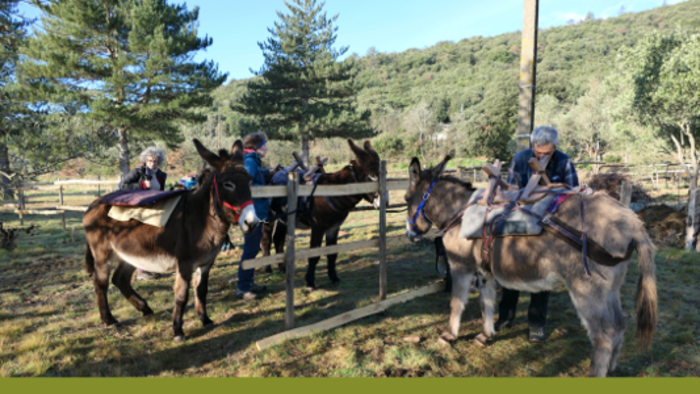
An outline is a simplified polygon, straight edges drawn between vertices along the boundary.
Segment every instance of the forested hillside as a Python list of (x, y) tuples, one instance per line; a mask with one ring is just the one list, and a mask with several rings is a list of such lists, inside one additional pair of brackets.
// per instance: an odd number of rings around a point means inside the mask
[[(492, 156), (507, 156), (497, 141), (513, 134), (517, 121), (518, 72), (521, 34), (517, 31), (493, 37), (472, 37), (456, 42), (442, 42), (425, 49), (413, 49), (400, 53), (382, 53), (371, 49), (363, 56), (353, 55), (347, 60), (356, 62), (358, 71), (356, 80), (362, 87), (358, 96), (359, 108), (372, 110), (372, 122), (378, 132), (389, 134), (379, 138), (379, 145), (401, 149), (421, 136), (413, 136), (426, 113), (433, 118), (432, 127), (435, 131), (443, 130), (437, 123), (452, 123), (448, 133), (467, 139), (456, 144), (464, 151), (455, 153)], [(624, 14), (618, 17), (601, 20), (592, 18), (577, 24), (540, 30), (538, 41), (537, 96), (547, 98), (551, 107), (553, 97), (560, 109), (570, 108), (595, 85), (613, 72), (618, 51), (625, 46), (632, 46), (651, 31), (671, 32), (676, 27), (693, 31), (700, 28), (700, 1), (690, 1), (644, 12)], [(197, 128), (214, 133), (216, 111), (220, 106), (227, 135), (240, 135), (249, 131), (245, 118), (230, 111), (228, 104), (237, 100), (246, 89), (247, 80), (234, 80), (214, 92), (216, 107), (210, 113), (212, 121)], [(404, 141), (395, 140), (403, 135)], [(254, 70), (260, 65), (250, 65)]]

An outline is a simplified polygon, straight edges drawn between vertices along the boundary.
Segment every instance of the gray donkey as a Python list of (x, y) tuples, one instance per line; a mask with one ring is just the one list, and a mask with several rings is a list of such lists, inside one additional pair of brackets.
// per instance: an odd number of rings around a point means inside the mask
[[(440, 337), (450, 342), (457, 339), (462, 313), (468, 300), (472, 277), (478, 272), (487, 279), (480, 292), (480, 303), (483, 319), (483, 330), (474, 340), (484, 346), (494, 335), (494, 307), (496, 303), (496, 281), (508, 288), (531, 292), (553, 290), (564, 284), (567, 288), (574, 305), (593, 345), (593, 353), (588, 375), (603, 377), (614, 370), (622, 347), (625, 325), (620, 299), (620, 289), (624, 281), (632, 249), (636, 248), (641, 272), (636, 295), (637, 334), (640, 341), (650, 346), (657, 318), (657, 300), (654, 257), (655, 248), (641, 222), (634, 212), (602, 192), (584, 197), (585, 225), (589, 241), (597, 244), (613, 258), (614, 263), (600, 259), (588, 259), (592, 277), (588, 276), (583, 266), (581, 252), (551, 233), (545, 232), (539, 236), (521, 236), (497, 237), (494, 242), (490, 262), (482, 262), (482, 240), (459, 239), (459, 225), (446, 230), (443, 240), (452, 276), (451, 314), (448, 329)], [(432, 169), (421, 171), (419, 159), (413, 158), (409, 169), (410, 184), (405, 197), (408, 204), (407, 237), (416, 243), (434, 224), (441, 229), (452, 224), (453, 219), (465, 208), (474, 189), (471, 184), (448, 176), (441, 176), (449, 157)], [(563, 202), (555, 218), (580, 232), (581, 228), (580, 200), (577, 195)]]

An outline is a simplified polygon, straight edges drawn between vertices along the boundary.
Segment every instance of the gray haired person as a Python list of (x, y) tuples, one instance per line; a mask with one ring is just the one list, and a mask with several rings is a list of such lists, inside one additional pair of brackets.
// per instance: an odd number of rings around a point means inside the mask
[[(154, 146), (145, 149), (140, 155), (140, 164), (130, 171), (127, 175), (123, 177), (119, 185), (119, 190), (164, 190), (167, 174), (159, 169), (159, 166), (164, 163), (164, 154), (162, 149)], [(147, 280), (156, 279), (158, 275), (144, 270), (138, 269), (136, 279), (139, 280)]]
[[(551, 156), (545, 172), (552, 183), (564, 183), (572, 187), (579, 187), (579, 182), (574, 165), (567, 155), (555, 149), (559, 141), (557, 129), (549, 126), (541, 126), (532, 131), (531, 138), (532, 148), (520, 152), (514, 155), (509, 168), (507, 183), (517, 185), (521, 189), (525, 188), (531, 176), (534, 172), (528, 162), (530, 158), (540, 159), (545, 156)], [(529, 338), (530, 342), (541, 342), (546, 339), (544, 328), (546, 321), (549, 291), (537, 293), (532, 293), (528, 312)], [(499, 317), (495, 325), (496, 331), (513, 326), (517, 304), (519, 296), (519, 291), (503, 288), (503, 294), (499, 307)]]
[(122, 179), (119, 185), (119, 190), (164, 190), (167, 174), (158, 168), (164, 161), (164, 154), (162, 149), (157, 147), (152, 146), (145, 149), (140, 155), (140, 159), (141, 163), (133, 169), (126, 175)]

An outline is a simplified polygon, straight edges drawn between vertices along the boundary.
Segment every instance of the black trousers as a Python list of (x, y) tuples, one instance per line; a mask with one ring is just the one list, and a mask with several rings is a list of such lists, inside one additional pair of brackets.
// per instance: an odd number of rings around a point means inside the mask
[[(546, 322), (548, 301), (550, 292), (547, 291), (538, 293), (532, 293), (530, 303), (528, 309), (528, 325), (532, 328), (543, 328)], [(502, 298), (499, 304), (499, 316), (498, 320), (514, 320), (519, 296), (519, 291), (502, 288)]]

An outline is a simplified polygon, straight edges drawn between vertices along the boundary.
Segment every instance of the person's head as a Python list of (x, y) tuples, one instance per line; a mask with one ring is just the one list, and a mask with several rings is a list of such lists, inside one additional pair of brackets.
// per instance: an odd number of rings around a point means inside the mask
[(558, 133), (555, 128), (548, 126), (539, 126), (532, 131), (531, 140), (533, 153), (538, 160), (545, 156), (552, 156), (554, 153), (558, 144)]
[(259, 154), (261, 158), (265, 156), (268, 150), (267, 141), (268, 143), (268, 138), (265, 132), (257, 132), (255, 133), (251, 133), (244, 137), (243, 142), (243, 148), (248, 151), (254, 151)]
[(164, 154), (162, 149), (154, 146), (152, 146), (145, 149), (140, 155), (140, 161), (146, 165), (150, 170), (154, 170), (158, 168), (164, 161)]

